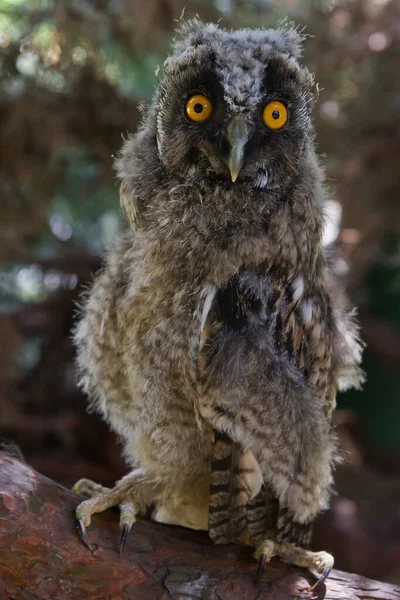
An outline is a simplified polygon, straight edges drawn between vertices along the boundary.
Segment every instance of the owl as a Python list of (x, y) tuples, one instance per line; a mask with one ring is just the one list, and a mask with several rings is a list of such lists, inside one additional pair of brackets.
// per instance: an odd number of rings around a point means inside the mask
[(131, 471), (110, 489), (83, 478), (75, 486), (75, 491), (88, 497), (76, 509), (78, 530), (87, 545), (91, 515), (112, 506), (120, 507), (121, 549), (137, 515), (146, 515), (158, 521), (207, 531), (216, 544), (240, 540), (253, 546), (260, 576), (265, 563), (275, 556), (299, 566), (316, 568), (323, 582), (335, 562), (329, 553), (308, 550), (313, 521), (328, 505), (338, 453), (331, 421), (336, 392), (362, 383), (360, 361), (362, 348), (353, 312), (333, 280), (321, 243), (324, 220), (324, 173), (317, 159), (311, 112), (317, 96), (313, 75), (301, 64), (302, 36), (295, 28), (230, 31), (194, 20), (182, 24), (150, 105), (145, 109), (139, 131), (126, 139), (115, 164), (121, 183), (121, 202), (129, 225), (110, 251), (104, 268), (83, 301), (80, 318), (74, 333), (80, 381), (93, 409), (99, 411), (120, 438)]

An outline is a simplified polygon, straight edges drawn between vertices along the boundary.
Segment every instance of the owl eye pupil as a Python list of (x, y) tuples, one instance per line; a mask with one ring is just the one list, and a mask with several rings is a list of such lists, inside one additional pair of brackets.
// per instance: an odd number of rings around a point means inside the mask
[(196, 103), (194, 107), (195, 108), (193, 108), (196, 113), (200, 113), (202, 112), (204, 108), (202, 104), (198, 103)]
[(274, 110), (272, 113), (272, 118), (276, 120), (280, 118), (280, 112), (278, 110)]

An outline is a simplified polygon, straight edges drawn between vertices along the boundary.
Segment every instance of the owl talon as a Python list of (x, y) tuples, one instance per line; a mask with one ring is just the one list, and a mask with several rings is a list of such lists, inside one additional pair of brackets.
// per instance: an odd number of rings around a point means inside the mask
[(276, 543), (272, 540), (268, 539), (261, 543), (255, 551), (253, 556), (258, 560), (258, 567), (255, 579), (255, 584), (258, 585), (264, 571), (265, 565), (268, 562), (276, 555)]
[(137, 507), (133, 500), (127, 500), (119, 505), (120, 511), (120, 520), (121, 534), (119, 550), (120, 554), (122, 553), (128, 534), (132, 526), (136, 520), (136, 515), (138, 511)]
[(122, 554), (125, 543), (129, 533), (131, 527), (130, 526), (128, 523), (124, 523), (122, 529), (120, 540), (119, 551), (120, 554)]
[(331, 567), (325, 567), (323, 571), (321, 576), (314, 585), (310, 587), (310, 591), (315, 591), (319, 589), (324, 583), (328, 577), (331, 571)]
[(259, 562), (257, 571), (255, 579), (255, 584), (258, 585), (262, 576), (267, 559), (267, 555), (264, 553), (262, 553), (259, 558)]
[(92, 548), (89, 542), (86, 527), (85, 527), (83, 518), (79, 518), (81, 519), (77, 519), (77, 530), (79, 534), (80, 537), (89, 550), (92, 551)]

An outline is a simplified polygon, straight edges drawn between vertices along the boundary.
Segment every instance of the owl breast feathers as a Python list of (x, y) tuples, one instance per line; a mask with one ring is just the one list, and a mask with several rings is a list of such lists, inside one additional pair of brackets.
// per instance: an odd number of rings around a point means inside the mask
[[(155, 519), (207, 529), (216, 543), (231, 540), (246, 532), (255, 547), (265, 538), (306, 547), (312, 521), (328, 503), (337, 451), (330, 423), (337, 390), (361, 384), (361, 346), (353, 314), (332, 278), (321, 245), (324, 203), (323, 172), (316, 157), (311, 112), (316, 96), (313, 76), (300, 64), (302, 37), (295, 29), (230, 31), (192, 21), (185, 24), (164, 67), (163, 76), (138, 132), (126, 140), (116, 164), (121, 183), (121, 200), (130, 228), (118, 239), (85, 302), (75, 333), (81, 382), (91, 401), (122, 439), (128, 463), (139, 473), (143, 486), (154, 485)], [(197, 507), (191, 513), (170, 508), (179, 505), (179, 493)]]

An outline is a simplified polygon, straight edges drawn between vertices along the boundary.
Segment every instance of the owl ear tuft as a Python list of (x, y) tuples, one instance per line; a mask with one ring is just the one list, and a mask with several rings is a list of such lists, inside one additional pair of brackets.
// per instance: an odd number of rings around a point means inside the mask
[(198, 17), (186, 21), (180, 20), (180, 26), (177, 31), (179, 38), (174, 40), (173, 47), (174, 52), (179, 53), (184, 52), (187, 48), (191, 47), (195, 48), (205, 43), (209, 40), (209, 36), (218, 30), (218, 25), (211, 23), (204, 24)]
[(215, 54), (210, 49), (210, 39), (218, 28), (219, 26), (211, 23), (205, 24), (198, 18), (185, 21), (180, 21), (180, 27), (177, 32), (181, 35), (173, 41), (171, 55), (167, 57), (163, 65), (163, 70), (166, 75), (172, 75), (185, 69), (189, 66), (192, 67), (197, 64), (204, 64), (205, 57), (209, 61), (213, 62), (215, 59)]
[(180, 26), (177, 30), (181, 37), (183, 38), (197, 32), (205, 27), (205, 25), (197, 15), (195, 18), (186, 20), (180, 20), (179, 22)]
[(283, 53), (298, 59), (302, 58), (303, 52), (303, 46), (304, 40), (308, 37), (312, 37), (308, 34), (304, 34), (304, 29), (301, 29), (293, 23), (282, 23), (278, 29), (271, 29), (266, 31), (268, 34), (269, 42), (278, 52)]

